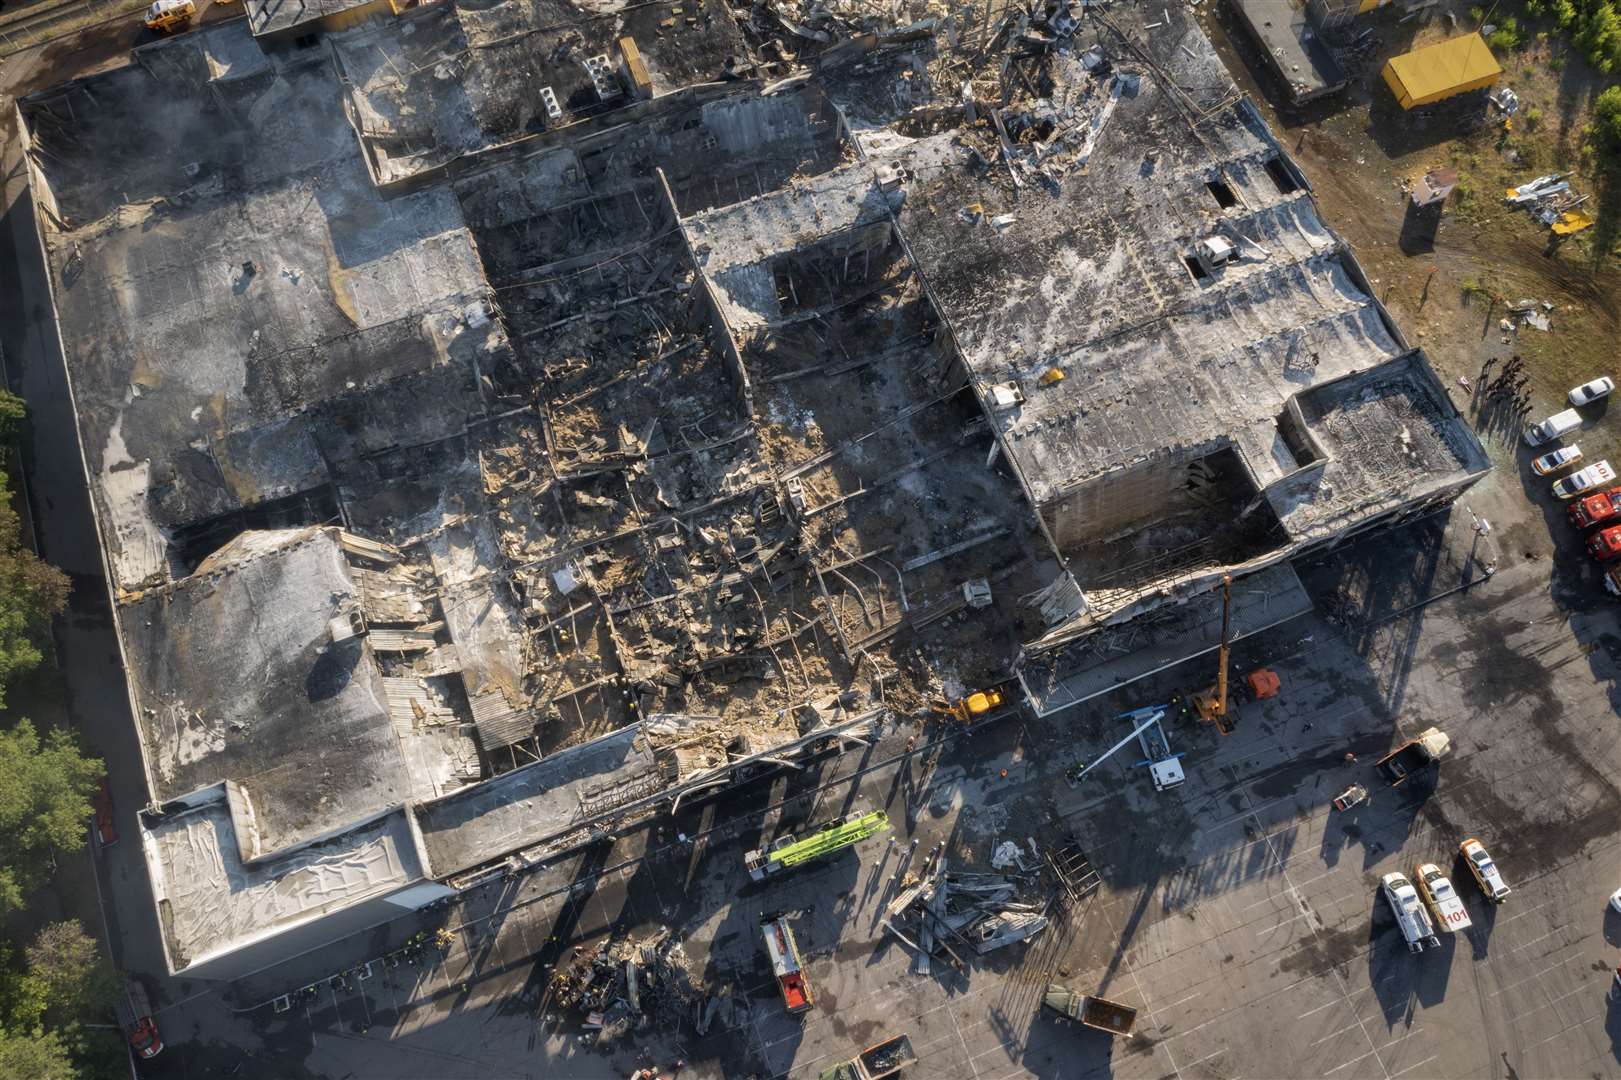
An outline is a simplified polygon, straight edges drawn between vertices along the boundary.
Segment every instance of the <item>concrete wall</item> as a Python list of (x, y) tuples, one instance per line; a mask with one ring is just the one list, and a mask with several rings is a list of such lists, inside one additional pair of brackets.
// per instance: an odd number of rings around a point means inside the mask
[(1060, 550), (1137, 530), (1154, 521), (1186, 507), (1185, 489), (1189, 479), (1189, 464), (1205, 456), (1184, 451), (1176, 455), (1160, 455), (1105, 474), (1083, 484), (1041, 507), (1042, 517)]

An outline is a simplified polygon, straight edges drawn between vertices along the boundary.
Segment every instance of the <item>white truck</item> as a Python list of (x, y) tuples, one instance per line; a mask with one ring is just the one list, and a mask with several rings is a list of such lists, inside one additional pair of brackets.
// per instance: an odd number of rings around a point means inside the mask
[(1393, 912), (1410, 952), (1420, 953), (1426, 948), (1439, 947), (1440, 942), (1435, 933), (1430, 917), (1413, 885), (1400, 872), (1393, 872), (1382, 877), (1383, 893)]
[(1437, 864), (1419, 864), (1414, 871), (1419, 890), (1437, 925), (1442, 931), (1453, 932), (1469, 929), (1472, 923), (1462, 899)]

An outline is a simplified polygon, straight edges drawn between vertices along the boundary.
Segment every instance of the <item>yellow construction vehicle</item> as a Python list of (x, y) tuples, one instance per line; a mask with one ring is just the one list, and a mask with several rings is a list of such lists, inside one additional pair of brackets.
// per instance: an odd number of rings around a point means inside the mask
[(144, 18), (144, 23), (147, 28), (160, 33), (171, 33), (184, 29), (195, 15), (196, 11), (193, 0), (156, 0), (147, 8)]
[(1006, 697), (1004, 691), (1005, 683), (985, 690), (973, 692), (965, 697), (952, 701), (937, 699), (932, 703), (933, 709), (937, 713), (954, 718), (963, 723), (968, 723), (988, 713), (1004, 704)]
[(1236, 726), (1236, 718), (1229, 714), (1228, 674), (1230, 651), (1230, 622), (1231, 574), (1225, 574), (1222, 579), (1223, 600), (1222, 605), (1222, 634), (1219, 650), (1217, 680), (1215, 685), (1193, 696), (1193, 705), (1201, 721), (1213, 723), (1224, 736), (1230, 734)]

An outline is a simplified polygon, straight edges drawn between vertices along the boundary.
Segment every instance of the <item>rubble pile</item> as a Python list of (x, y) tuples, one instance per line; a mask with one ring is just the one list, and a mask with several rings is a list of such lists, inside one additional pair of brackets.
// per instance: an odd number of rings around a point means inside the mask
[(931, 855), (920, 875), (909, 875), (887, 910), (886, 929), (916, 953), (915, 973), (928, 975), (934, 958), (941, 957), (960, 970), (965, 966), (964, 954), (984, 955), (1036, 936), (1048, 926), (1047, 913), (1054, 898), (1034, 896), (1038, 875), (1023, 869), (1037, 860), (1026, 860), (1013, 844), (1017, 857), (1004, 860), (999, 849), (994, 864), (1006, 862), (1019, 870), (1003, 874), (947, 871), (946, 861), (938, 849)]
[(553, 975), (551, 991), (555, 1005), (584, 1013), (583, 1026), (601, 1042), (610, 1042), (656, 1026), (670, 1030), (701, 1019), (705, 994), (693, 980), (682, 944), (666, 932), (642, 941), (607, 939), (593, 949), (576, 948), (569, 962)]

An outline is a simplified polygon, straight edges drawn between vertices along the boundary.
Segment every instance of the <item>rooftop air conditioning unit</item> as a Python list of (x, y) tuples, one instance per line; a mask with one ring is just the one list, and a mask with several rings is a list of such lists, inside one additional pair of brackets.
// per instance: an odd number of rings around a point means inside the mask
[(1194, 256), (1207, 273), (1213, 273), (1233, 258), (1236, 253), (1234, 245), (1224, 237), (1214, 235), (1201, 240), (1195, 245)]

